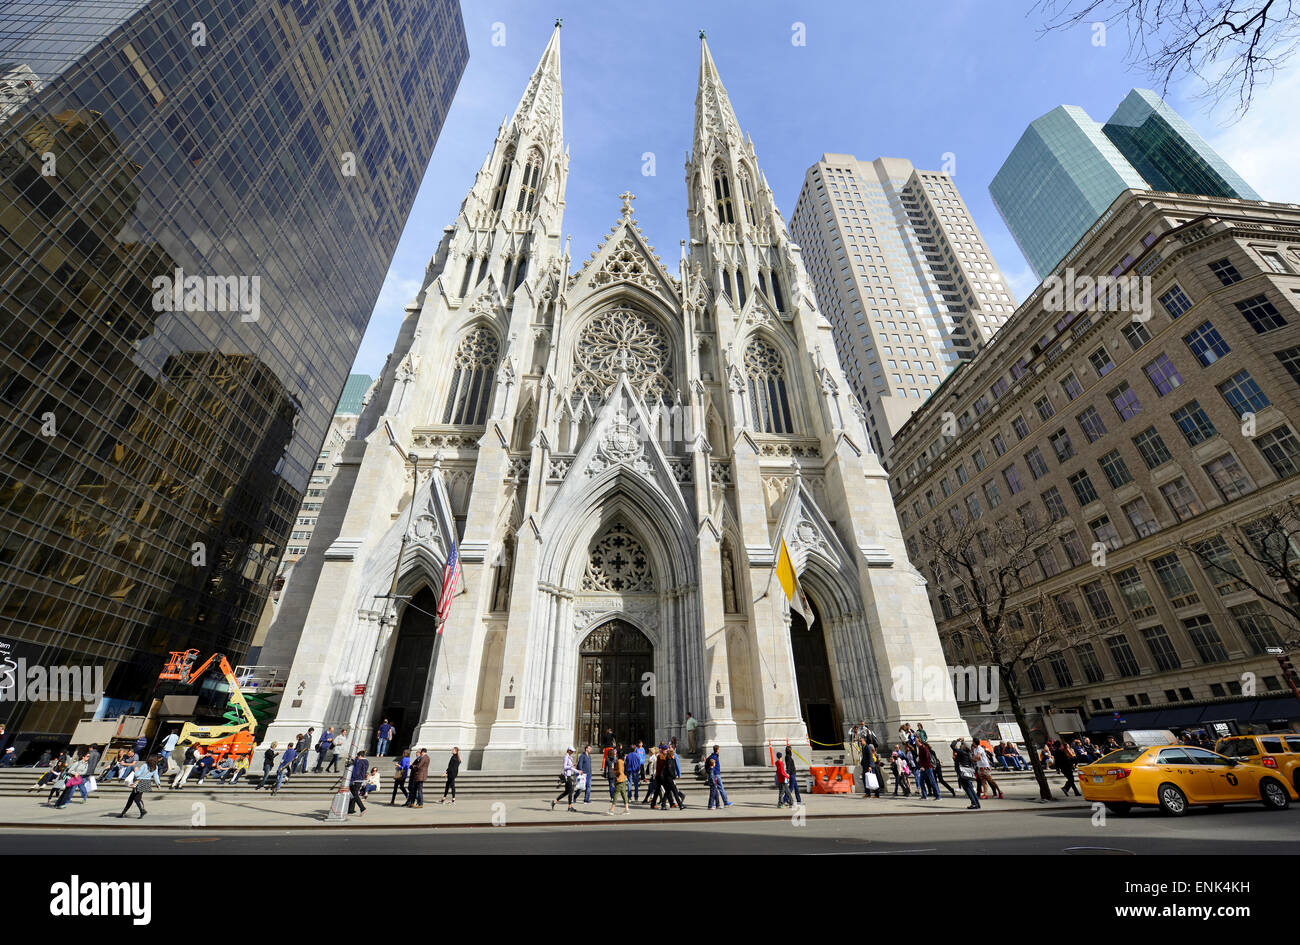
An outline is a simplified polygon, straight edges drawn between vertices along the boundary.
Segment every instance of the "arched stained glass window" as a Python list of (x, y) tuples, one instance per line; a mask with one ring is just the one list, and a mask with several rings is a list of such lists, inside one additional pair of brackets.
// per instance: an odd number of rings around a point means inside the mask
[(779, 353), (771, 344), (760, 338), (755, 337), (750, 340), (745, 349), (744, 362), (747, 376), (752, 420), (756, 430), (768, 433), (788, 434), (793, 432), (787, 388), (787, 379), (784, 364)]
[(516, 209), (530, 214), (536, 204), (542, 164), (542, 156), (540, 151), (535, 148), (529, 153), (523, 174)]
[(515, 152), (513, 146), (505, 153), (499, 178), (493, 196), (491, 209), (493, 213), (498, 213), (502, 210), (510, 178)]
[(714, 189), (715, 201), (719, 222), (727, 224), (735, 224), (730, 183), (725, 167), (719, 160), (714, 167)]
[(453, 372), (443, 423), (481, 426), (486, 422), (493, 385), (493, 378), (499, 354), (499, 345), (495, 336), (486, 328), (481, 326), (473, 329), (462, 340), (455, 354)]
[(755, 226), (757, 222), (752, 185), (746, 170), (742, 168), (738, 175), (741, 197), (744, 207), (746, 221), (750, 226)]

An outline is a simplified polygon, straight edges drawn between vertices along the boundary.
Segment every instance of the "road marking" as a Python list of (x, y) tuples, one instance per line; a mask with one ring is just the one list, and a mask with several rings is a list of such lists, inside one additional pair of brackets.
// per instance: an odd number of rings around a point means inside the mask
[(877, 851), (833, 851), (806, 854), (808, 855), (823, 856), (835, 856), (844, 855), (848, 856), (857, 855), (886, 855), (907, 854), (927, 852), (937, 852), (937, 848), (920, 848), (916, 849)]

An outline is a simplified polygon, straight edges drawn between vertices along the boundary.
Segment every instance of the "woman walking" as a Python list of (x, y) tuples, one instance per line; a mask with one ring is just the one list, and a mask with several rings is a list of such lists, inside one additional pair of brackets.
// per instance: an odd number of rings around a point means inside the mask
[(162, 762), (162, 755), (153, 755), (146, 761), (140, 761), (128, 775), (127, 780), (130, 784), (130, 792), (127, 800), (118, 817), (123, 819), (133, 803), (139, 810), (139, 817), (143, 818), (147, 812), (142, 802), (143, 795), (149, 788), (150, 781), (157, 787), (161, 787), (159, 772)]
[(573, 812), (577, 810), (574, 804), (574, 795), (577, 777), (577, 769), (573, 757), (574, 749), (571, 745), (566, 751), (561, 778), (563, 785), (561, 790), (555, 799), (551, 800), (551, 807), (553, 811), (557, 803), (562, 798), (567, 798), (567, 810)]
[(405, 785), (411, 762), (410, 757), (410, 749), (405, 749), (401, 756), (395, 759), (393, 776), (394, 781), (392, 794), (390, 800), (390, 807), (395, 804), (397, 793), (401, 792), (404, 798), (410, 799)]
[(458, 747), (454, 747), (446, 770), (446, 779), (443, 796), (439, 803), (447, 803), (447, 798), (449, 791), (451, 798), (450, 803), (454, 804), (456, 797), (455, 783), (461, 761)]
[(722, 808), (719, 786), (719, 777), (714, 759), (711, 755), (706, 761), (705, 780), (709, 787), (709, 796), (707, 809)]
[(979, 797), (976, 791), (977, 777), (972, 756), (970, 750), (966, 747), (964, 738), (959, 738), (951, 744), (951, 748), (957, 772), (959, 783), (971, 802), (968, 809), (973, 810), (980, 809)]
[(670, 805), (676, 807), (679, 811), (685, 809), (684, 797), (675, 785), (676, 778), (680, 775), (680, 771), (674, 750), (669, 747), (662, 761), (661, 766), (663, 773), (663, 799), (659, 809), (664, 810)]
[(1082, 794), (1075, 782), (1074, 763), (1070, 750), (1064, 743), (1057, 740), (1053, 752), (1053, 758), (1057, 771), (1067, 779), (1062, 789), (1063, 795), (1067, 797), (1072, 789), (1077, 796)]
[[(992, 775), (992, 760), (989, 752), (983, 745), (977, 742), (974, 747), (973, 753), (980, 789), (981, 797), (991, 797), (995, 794), (1001, 800), (1004, 796)], [(985, 796), (985, 785), (987, 785), (988, 792)]]
[(934, 767), (934, 776), (937, 783), (947, 789), (952, 797), (956, 798), (956, 792), (948, 782), (944, 779), (942, 765), (937, 752), (932, 752), (932, 756)]

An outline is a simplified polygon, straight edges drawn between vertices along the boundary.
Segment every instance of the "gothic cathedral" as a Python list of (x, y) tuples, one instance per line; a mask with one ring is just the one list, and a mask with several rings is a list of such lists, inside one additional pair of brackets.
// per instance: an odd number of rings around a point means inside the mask
[[(922, 578), (907, 560), (885, 473), (870, 448), (862, 411), (841, 374), (829, 324), (818, 311), (807, 276), (702, 37), (692, 154), (686, 172), (689, 237), (673, 274), (637, 227), (629, 193), (608, 236), (576, 273), (561, 237), (569, 161), (563, 138), (558, 24), (513, 116), (502, 127), (453, 225), (448, 226), (326, 495), (311, 546), (293, 570), (259, 661), (292, 668), (279, 712), (264, 739), (284, 742), (311, 726), (358, 727), (370, 746), (381, 718), (397, 726), (396, 747), (460, 748), (470, 768), (505, 770), (557, 763), (568, 745), (596, 744), (609, 728), (622, 743), (683, 737), (688, 711), (729, 764), (765, 762), (769, 741), (841, 745), (849, 725), (865, 719), (882, 734), (921, 721), (936, 740), (967, 733), (951, 695), (922, 688), (921, 671), (945, 665)], [(784, 539), (808, 602), (809, 621), (791, 608), (772, 570)], [(462, 567), (445, 625), (437, 623), (446, 562), (454, 544)]]

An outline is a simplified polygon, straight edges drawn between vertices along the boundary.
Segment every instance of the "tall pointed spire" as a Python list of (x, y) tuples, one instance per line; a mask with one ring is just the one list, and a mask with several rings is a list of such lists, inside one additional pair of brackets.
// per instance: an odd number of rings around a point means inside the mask
[(530, 125), (536, 138), (554, 143), (562, 142), (562, 111), (561, 58), (560, 43), (561, 21), (557, 19), (553, 32), (514, 114), (513, 123)]
[(740, 136), (740, 127), (708, 46), (704, 31), (700, 31), (701, 54), (695, 116), (694, 139), (694, 151), (697, 157), (702, 155), (710, 137), (724, 137), (731, 133)]

